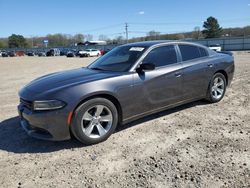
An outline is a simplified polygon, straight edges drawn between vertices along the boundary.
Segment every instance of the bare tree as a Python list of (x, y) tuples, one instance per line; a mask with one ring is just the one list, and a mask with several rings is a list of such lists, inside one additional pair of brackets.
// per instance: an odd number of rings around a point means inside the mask
[(123, 36), (119, 36), (114, 39), (113, 40), (113, 44), (120, 44), (124, 43), (125, 40)]
[(84, 36), (86, 41), (90, 41), (93, 40), (93, 35), (89, 34), (88, 34)]
[(99, 34), (99, 40), (103, 41), (107, 41), (108, 39), (109, 38), (105, 35), (101, 34), (100, 36)]
[(74, 39), (76, 43), (81, 42), (85, 41), (84, 40), (84, 35), (82, 34), (76, 34), (73, 36), (73, 40)]
[(197, 26), (194, 28), (193, 35), (194, 40), (195, 39), (199, 39), (201, 37), (201, 33), (202, 34), (199, 26)]
[(153, 30), (151, 32), (150, 30), (147, 34), (148, 41), (149, 40), (157, 40), (159, 38), (160, 34), (160, 32), (157, 32)]

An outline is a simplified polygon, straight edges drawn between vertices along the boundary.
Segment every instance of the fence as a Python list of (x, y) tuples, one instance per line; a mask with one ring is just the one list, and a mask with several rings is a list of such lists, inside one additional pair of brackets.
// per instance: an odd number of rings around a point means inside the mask
[[(216, 44), (220, 44), (222, 46), (222, 50), (227, 51), (235, 51), (246, 50), (250, 50), (250, 36), (246, 37), (231, 37), (223, 38), (203, 39), (188, 39), (184, 40), (187, 41), (199, 43), (203, 45), (208, 46)], [(97, 45), (81, 46), (61, 47), (58, 48), (61, 50), (70, 50), (74, 49), (77, 50), (89, 48), (98, 49), (102, 49), (106, 50), (107, 49), (111, 49), (119, 45), (116, 44), (110, 45)], [(49, 49), (43, 48), (23, 49), (19, 49), (4, 49), (6, 50), (13, 51), (20, 50), (37, 52), (40, 51), (46, 51)]]
[(222, 46), (222, 50), (227, 51), (233, 51), (246, 50), (250, 50), (250, 38), (249, 36), (247, 37), (236, 37), (234, 38), (230, 37), (226, 38), (222, 38), (204, 39), (196, 39), (198, 40), (191, 39), (187, 40), (191, 42), (196, 42), (206, 46), (214, 45), (215, 44), (219, 44)]

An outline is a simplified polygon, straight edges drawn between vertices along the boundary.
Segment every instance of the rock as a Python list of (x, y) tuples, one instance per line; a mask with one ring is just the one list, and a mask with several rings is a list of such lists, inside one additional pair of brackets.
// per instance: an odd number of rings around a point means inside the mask
[(97, 157), (96, 155), (91, 155), (91, 160), (94, 161), (98, 158)]

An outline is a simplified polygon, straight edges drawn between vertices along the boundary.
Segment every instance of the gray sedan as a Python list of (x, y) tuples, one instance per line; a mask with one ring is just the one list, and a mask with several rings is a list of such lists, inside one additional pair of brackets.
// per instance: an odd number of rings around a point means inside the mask
[(40, 139), (53, 140), (63, 140), (70, 139), (72, 134), (80, 141), (86, 144), (94, 144), (106, 140), (115, 130), (118, 125), (130, 122), (147, 115), (190, 102), (202, 99), (206, 99), (213, 103), (218, 102), (223, 98), (227, 86), (229, 86), (232, 80), (234, 71), (234, 59), (232, 55), (224, 53), (218, 53), (198, 44), (183, 42), (159, 41), (152, 41), (148, 42), (135, 43), (119, 46), (98, 59), (86, 68), (80, 68), (73, 70), (55, 73), (38, 78), (27, 85), (19, 92), (20, 102), (18, 106), (18, 110), (22, 127), (29, 135)]

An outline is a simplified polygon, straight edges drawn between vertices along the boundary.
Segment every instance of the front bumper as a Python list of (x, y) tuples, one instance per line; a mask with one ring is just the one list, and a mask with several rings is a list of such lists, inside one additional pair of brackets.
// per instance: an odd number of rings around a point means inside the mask
[(62, 110), (46, 111), (37, 112), (31, 110), (22, 104), (21, 103), (18, 107), (18, 111), (20, 119), (20, 123), (22, 127), (27, 133), (29, 136), (44, 140), (59, 141), (66, 140), (70, 139), (70, 132), (69, 127), (67, 123), (67, 113)]

